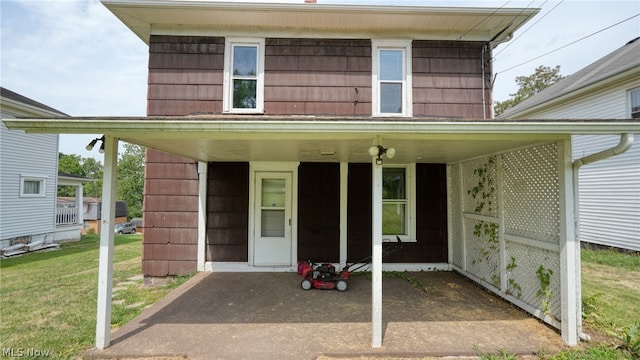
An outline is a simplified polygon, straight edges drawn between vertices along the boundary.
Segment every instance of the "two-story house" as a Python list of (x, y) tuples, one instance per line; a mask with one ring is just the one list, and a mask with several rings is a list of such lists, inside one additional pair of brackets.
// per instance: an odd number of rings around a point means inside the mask
[[(23, 131), (11, 131), (2, 123), (0, 127), (0, 249), (3, 254), (13, 254), (55, 246), (54, 242), (71, 239), (78, 239), (80, 235), (80, 226), (77, 220), (62, 222), (58, 221), (56, 194), (58, 185), (66, 184), (66, 179), (58, 174), (58, 146), (59, 138), (57, 134), (27, 134)], [(0, 111), (2, 118), (39, 117), (61, 118), (69, 115), (8, 89), (0, 86)], [(77, 203), (69, 208), (77, 211)], [(81, 187), (82, 182), (71, 184)]]
[[(325, 261), (343, 265), (372, 255), (372, 346), (382, 345), (382, 269), (411, 270), (455, 270), (562, 331), (563, 340), (574, 345), (581, 334), (578, 244), (574, 235), (573, 200), (574, 196), (570, 138), (572, 134), (617, 134), (640, 131), (640, 124), (627, 121), (491, 121), (491, 52), (537, 13), (537, 9), (253, 3), (208, 1), (102, 0), (107, 8), (149, 45), (148, 116), (136, 118), (93, 118), (4, 120), (10, 128), (41, 132), (105, 133), (105, 173), (103, 198), (103, 225), (98, 300), (97, 348), (109, 346), (115, 174), (118, 140), (146, 146), (143, 270), (148, 279), (201, 271), (295, 271), (298, 260)], [(384, 243), (400, 237), (405, 244), (404, 250), (382, 260)], [(544, 298), (540, 296), (539, 268), (549, 275)]]

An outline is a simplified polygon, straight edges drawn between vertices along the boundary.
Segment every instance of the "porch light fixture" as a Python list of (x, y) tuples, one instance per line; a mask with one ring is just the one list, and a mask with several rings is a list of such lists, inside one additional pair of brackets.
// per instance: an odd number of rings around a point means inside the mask
[(384, 148), (383, 146), (379, 145), (372, 145), (368, 150), (369, 155), (373, 157), (377, 157), (376, 160), (376, 164), (378, 165), (382, 165), (383, 161), (382, 156), (386, 154), (387, 158), (392, 159), (395, 155), (395, 149), (391, 147), (389, 148)]
[(99, 151), (100, 153), (104, 153), (104, 141), (105, 139), (104, 134), (102, 137), (93, 139), (86, 147), (86, 148), (87, 151), (91, 151), (94, 147), (98, 141), (102, 141), (102, 143), (99, 149)]

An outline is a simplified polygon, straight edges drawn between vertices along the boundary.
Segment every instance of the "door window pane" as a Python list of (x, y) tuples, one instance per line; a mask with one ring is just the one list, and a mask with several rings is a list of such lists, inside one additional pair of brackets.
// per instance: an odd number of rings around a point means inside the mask
[(261, 216), (261, 237), (285, 237), (285, 210), (279, 210), (263, 209)]
[(266, 207), (285, 207), (285, 179), (262, 179), (262, 200), (261, 204), (263, 208)]

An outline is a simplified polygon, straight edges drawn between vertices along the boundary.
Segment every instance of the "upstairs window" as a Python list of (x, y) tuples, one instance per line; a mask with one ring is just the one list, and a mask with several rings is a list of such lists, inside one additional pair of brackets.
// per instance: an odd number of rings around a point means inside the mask
[(224, 112), (233, 113), (263, 113), (264, 109), (263, 79), (264, 75), (263, 71), (264, 65), (264, 39), (231, 38), (227, 38), (225, 44), (225, 69), (223, 103)]
[(372, 68), (373, 72), (372, 77), (372, 85), (373, 105), (372, 114), (375, 116), (412, 116), (412, 85), (411, 76), (412, 66), (411, 41), (392, 41), (372, 40)]
[(640, 119), (640, 89), (635, 89), (630, 92), (630, 109), (631, 107), (630, 117), (634, 119)]

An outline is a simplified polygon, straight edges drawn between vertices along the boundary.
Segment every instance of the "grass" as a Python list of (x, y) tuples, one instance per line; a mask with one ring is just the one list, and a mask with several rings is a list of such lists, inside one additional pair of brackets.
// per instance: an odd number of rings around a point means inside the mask
[(623, 253), (613, 250), (600, 250), (582, 249), (581, 254), (582, 261), (583, 321), (587, 333), (594, 336), (594, 341), (583, 352), (576, 350), (567, 353), (566, 357), (556, 358), (561, 360), (584, 359), (640, 359), (640, 352), (634, 351), (628, 342), (640, 341), (636, 335), (632, 337), (632, 330), (635, 324), (640, 322), (640, 255), (636, 253)]
[[(20, 349), (32, 349), (51, 352), (50, 358), (68, 359), (78, 355), (86, 349), (94, 346), (99, 244), (99, 236), (87, 235), (80, 241), (61, 244), (61, 250), (29, 254), (0, 260), (0, 296), (2, 303), (0, 310), (0, 348), (13, 349), (15, 353)], [(137, 235), (115, 236), (113, 283), (115, 287), (119, 283), (128, 282), (122, 291), (114, 292), (114, 303), (112, 311), (112, 328), (116, 328), (132, 319), (141, 312), (144, 307), (154, 303), (187, 279), (180, 279), (161, 287), (144, 288), (141, 280), (131, 282), (129, 279), (141, 273), (141, 236)], [(120, 299), (123, 304), (114, 304)]]

